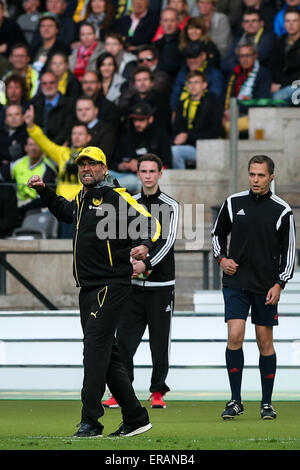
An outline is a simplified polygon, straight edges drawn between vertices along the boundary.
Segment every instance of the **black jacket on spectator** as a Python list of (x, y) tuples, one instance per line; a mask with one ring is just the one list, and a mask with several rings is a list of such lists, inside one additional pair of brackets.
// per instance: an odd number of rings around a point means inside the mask
[(115, 103), (109, 100), (100, 92), (94, 101), (95, 101), (95, 105), (97, 106), (99, 111), (98, 113), (98, 117), (99, 119), (112, 125), (115, 129), (116, 131), (119, 127), (120, 123), (120, 113), (118, 108)]
[(172, 164), (170, 141), (170, 138), (164, 129), (157, 126), (155, 123), (146, 128), (145, 132), (138, 132), (133, 128), (124, 133), (121, 138), (116, 151), (116, 157), (114, 167), (113, 169), (117, 169), (117, 165), (124, 160), (129, 160), (133, 158), (139, 159), (138, 158), (145, 153), (154, 153), (160, 157), (164, 166), (171, 168)]
[(106, 155), (108, 163), (108, 167), (110, 167), (110, 163), (113, 157), (116, 144), (116, 131), (114, 127), (110, 124), (104, 121), (100, 120), (93, 126), (89, 128), (92, 136), (92, 140), (90, 141), (90, 145), (100, 147)]
[(154, 11), (148, 10), (147, 14), (141, 19), (136, 28), (133, 35), (130, 37), (128, 33), (131, 26), (132, 21), (130, 15), (125, 15), (120, 18), (115, 24), (115, 28), (125, 39), (125, 44), (128, 45), (137, 46), (150, 43), (158, 27), (159, 23), (159, 13)]
[(0, 45), (7, 44), (7, 51), (2, 54), (8, 58), (10, 51), (10, 47), (15, 43), (19, 42), (26, 43), (26, 39), (20, 27), (14, 20), (10, 18), (4, 17), (2, 24), (0, 28)]
[(17, 201), (15, 188), (13, 186), (0, 183), (0, 238), (5, 238), (11, 235), (13, 229), (18, 226), (18, 218)]
[(180, 34), (180, 31), (169, 35), (165, 35), (154, 43), (155, 48), (158, 59), (158, 63), (157, 68), (166, 72), (172, 77), (176, 78), (175, 77), (178, 72), (181, 65), (183, 59), (178, 47)]
[(0, 162), (7, 161), (11, 162), (16, 160), (24, 156), (25, 152), (24, 148), (26, 144), (28, 136), (27, 131), (26, 125), (24, 124), (15, 129), (14, 133), (10, 133), (6, 127), (0, 129)]
[(283, 36), (275, 40), (274, 47), (272, 53), (271, 62), (272, 82), (279, 84), (283, 87), (291, 85), (294, 80), (298, 80), (300, 77), (300, 38), (291, 46), (286, 53), (285, 47), (286, 48), (287, 35)]
[(58, 104), (48, 112), (48, 116), (46, 119), (45, 99), (44, 94), (40, 93), (31, 100), (34, 107), (35, 115), (35, 123), (42, 129), (49, 139), (59, 145), (63, 145), (69, 137), (74, 120), (75, 107), (73, 98), (62, 96), (61, 94)]
[(186, 143), (188, 145), (196, 145), (196, 141), (199, 139), (212, 139), (220, 137), (223, 111), (222, 103), (216, 96), (214, 93), (207, 92), (202, 98), (195, 114), (191, 129), (188, 125), (188, 105), (185, 109), (185, 101), (179, 101), (177, 107), (175, 119), (173, 127), (173, 132), (174, 136), (182, 132), (188, 133), (188, 137)]
[(165, 94), (159, 92), (153, 89), (151, 89), (142, 99), (140, 95), (137, 91), (131, 95), (128, 93), (129, 96), (125, 97), (125, 93), (121, 95), (119, 102), (119, 107), (122, 115), (126, 120), (128, 117), (132, 108), (138, 103), (143, 101), (148, 103), (154, 111), (154, 117), (156, 125), (163, 128), (167, 131), (170, 132), (171, 114), (171, 108), (169, 102), (169, 96)]
[[(70, 47), (64, 43), (64, 42), (58, 39), (57, 38), (55, 42), (53, 45), (49, 50), (47, 55), (47, 59), (42, 69), (41, 73), (42, 73), (47, 70), (49, 63), (50, 59), (55, 53), (60, 52), (64, 53), (68, 56), (70, 52)], [(31, 62), (34, 62), (36, 59), (36, 55), (38, 54), (39, 50), (42, 46), (40, 43), (39, 45), (31, 46), (30, 49), (31, 58)]]

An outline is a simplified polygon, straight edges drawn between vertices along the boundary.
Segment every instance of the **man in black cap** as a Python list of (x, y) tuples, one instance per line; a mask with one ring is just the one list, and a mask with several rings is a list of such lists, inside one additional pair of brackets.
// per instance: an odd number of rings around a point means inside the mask
[(224, 79), (221, 71), (208, 63), (207, 58), (207, 52), (205, 44), (199, 41), (194, 41), (189, 43), (183, 52), (185, 58), (185, 62), (178, 73), (174, 84), (171, 96), (171, 103), (172, 111), (175, 112), (179, 100), (185, 99), (188, 95), (186, 87), (186, 80), (188, 72), (197, 71), (204, 72), (207, 80), (208, 90), (220, 98), (224, 98)]
[(123, 133), (116, 151), (116, 155), (115, 172), (110, 170), (113, 177), (117, 178), (120, 184), (125, 186), (129, 192), (135, 192), (140, 184), (137, 176), (137, 162), (140, 157), (147, 153), (153, 153), (161, 156), (164, 167), (172, 167), (172, 162), (170, 142), (170, 138), (166, 130), (157, 125), (155, 119), (154, 111), (148, 103), (142, 101), (134, 106), (133, 106), (129, 115), (130, 121), (130, 128)]

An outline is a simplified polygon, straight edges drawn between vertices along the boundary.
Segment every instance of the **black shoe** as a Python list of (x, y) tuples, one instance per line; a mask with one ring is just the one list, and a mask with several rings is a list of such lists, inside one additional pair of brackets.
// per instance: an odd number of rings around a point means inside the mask
[(131, 437), (136, 435), (141, 434), (151, 429), (152, 428), (152, 424), (148, 422), (147, 424), (141, 426), (139, 425), (126, 425), (122, 422), (117, 431), (113, 432), (106, 437)]
[(87, 423), (80, 423), (79, 428), (79, 430), (72, 436), (75, 437), (80, 437), (78, 438), (87, 437), (102, 437), (102, 434), (103, 426), (100, 425), (98, 426), (91, 425)]
[(270, 403), (265, 403), (267, 404), (262, 404), (261, 407), (260, 412), (262, 420), (263, 419), (276, 419), (277, 415), (274, 409)]
[(224, 420), (228, 419), (232, 419), (237, 416), (241, 414), (243, 414), (244, 410), (243, 404), (241, 403), (239, 403), (235, 400), (230, 400), (226, 405), (225, 409), (222, 413), (221, 416)]

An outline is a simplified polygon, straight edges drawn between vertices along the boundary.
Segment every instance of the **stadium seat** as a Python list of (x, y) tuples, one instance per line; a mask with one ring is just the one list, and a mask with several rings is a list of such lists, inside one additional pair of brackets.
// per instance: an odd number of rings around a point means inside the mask
[(48, 209), (42, 209), (38, 210), (33, 210), (28, 212), (23, 221), (22, 226), (14, 230), (13, 237), (31, 237), (34, 239), (50, 239), (57, 238), (58, 228), (58, 224), (57, 220), (51, 213)]

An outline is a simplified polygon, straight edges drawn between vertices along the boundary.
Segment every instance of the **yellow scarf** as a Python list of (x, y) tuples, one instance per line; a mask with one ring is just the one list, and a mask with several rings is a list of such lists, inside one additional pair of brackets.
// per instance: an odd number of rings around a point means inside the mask
[[(187, 88), (187, 83), (185, 82), (184, 86), (179, 99), (181, 100), (179, 101), (183, 101), (189, 97), (189, 92)], [(205, 61), (203, 65), (196, 70), (205, 73), (205, 71), (207, 67), (207, 61)]]
[(63, 95), (65, 95), (66, 94), (68, 78), (68, 72), (65, 72), (59, 82), (58, 89), (59, 92)]

